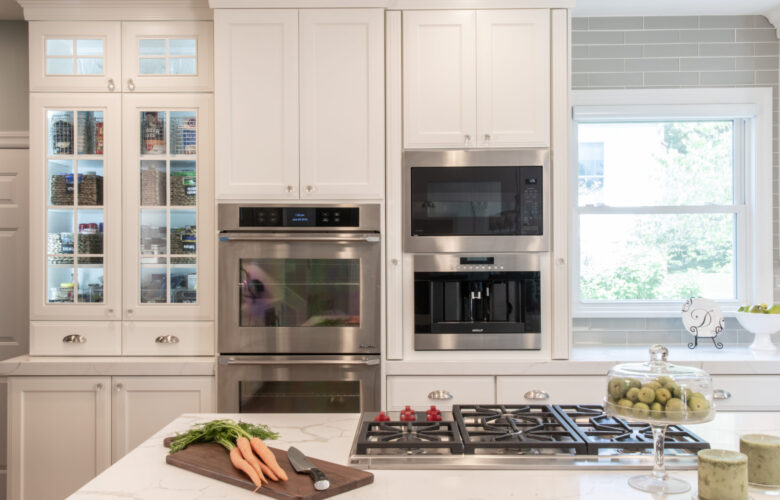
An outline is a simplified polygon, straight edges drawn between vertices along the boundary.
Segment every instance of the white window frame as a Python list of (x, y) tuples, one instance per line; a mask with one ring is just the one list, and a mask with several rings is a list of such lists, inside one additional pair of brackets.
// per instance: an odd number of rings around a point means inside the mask
[[(744, 206), (729, 211), (737, 214), (737, 299), (718, 301), (726, 314), (733, 313), (740, 304), (773, 303), (772, 152), (772, 88), (688, 88), (684, 89), (633, 89), (581, 90), (572, 92), (572, 119), (571, 154), (568, 201), (570, 206), (570, 244), (572, 317), (588, 318), (653, 317), (674, 317), (680, 314), (682, 301), (643, 300), (583, 301), (579, 295), (579, 214), (599, 211), (577, 207), (578, 185), (578, 148), (577, 125), (581, 123), (661, 120), (736, 119), (734, 134), (744, 134), (744, 140), (734, 142), (745, 145), (744, 152), (735, 148), (735, 191), (738, 195), (735, 205), (740, 203), (740, 195), (744, 192)], [(619, 210), (624, 213), (647, 213), (641, 206)], [(673, 214), (694, 210), (690, 207), (674, 207)], [(698, 213), (703, 207), (696, 207)]]

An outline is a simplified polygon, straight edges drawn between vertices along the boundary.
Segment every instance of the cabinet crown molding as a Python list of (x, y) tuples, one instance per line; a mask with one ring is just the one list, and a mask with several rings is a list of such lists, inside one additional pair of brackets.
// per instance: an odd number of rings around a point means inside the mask
[(188, 20), (213, 20), (213, 12), (209, 6), (208, 0), (71, 0), (67, 2), (60, 0), (17, 0), (24, 10), (24, 19), (28, 21), (44, 21), (48, 20), (65, 21), (106, 21), (110, 20), (127, 21), (165, 21)]
[(573, 8), (576, 0), (209, 0), (209, 7), (217, 9), (262, 8), (381, 8), (389, 10), (446, 10), (469, 9), (512, 9), (535, 8)]

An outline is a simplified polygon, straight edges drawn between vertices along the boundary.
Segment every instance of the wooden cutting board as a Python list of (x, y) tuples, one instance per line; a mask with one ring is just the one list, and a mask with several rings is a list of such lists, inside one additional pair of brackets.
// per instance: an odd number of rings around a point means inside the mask
[[(313, 464), (323, 471), (330, 481), (330, 487), (323, 491), (315, 490), (310, 475), (296, 473), (287, 457), (286, 451), (270, 447), (280, 465), (288, 475), (289, 481), (268, 482), (257, 493), (279, 499), (297, 499), (314, 500), (327, 498), (372, 483), (374, 478), (372, 473), (309, 457)], [(253, 491), (256, 487), (247, 476), (233, 467), (226, 449), (221, 445), (214, 443), (196, 443), (176, 453), (166, 455), (166, 463), (230, 484)], [(164, 445), (168, 447), (173, 437), (164, 439)]]

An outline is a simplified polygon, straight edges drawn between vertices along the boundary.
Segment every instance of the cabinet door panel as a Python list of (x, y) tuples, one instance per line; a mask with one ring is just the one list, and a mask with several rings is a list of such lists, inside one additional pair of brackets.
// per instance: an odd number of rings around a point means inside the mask
[(214, 395), (214, 377), (112, 377), (112, 462), (116, 461), (183, 413), (210, 413), (216, 410)]
[(296, 10), (226, 10), (218, 9), (215, 14), (215, 69), (217, 169), (216, 182), (218, 199), (240, 198), (249, 199), (275, 198), (280, 199), (297, 199), (299, 158), (298, 141), (298, 14)]
[(475, 29), (476, 15), (474, 11), (404, 11), (403, 16), (404, 119), (404, 142), (406, 148), (443, 147), (471, 147), (475, 145), (476, 122)]
[[(560, 376), (498, 376), (496, 383), (497, 403), (502, 404), (602, 404), (605, 393), (605, 382), (604, 377)], [(534, 399), (539, 396), (543, 399)]]
[(208, 21), (198, 22), (167, 21), (165, 22), (122, 22), (122, 36), (123, 54), (122, 71), (123, 77), (122, 90), (127, 92), (184, 91), (213, 91), (213, 23)]
[(9, 381), (9, 498), (15, 500), (23, 499), (52, 500), (65, 498), (110, 465), (111, 442), (110, 431), (111, 408), (110, 403), (110, 377), (11, 377)]
[(550, 108), (550, 32), (549, 11), (542, 9), (478, 11), (476, 37), (477, 57), (477, 144), (481, 147), (537, 146), (549, 146)]
[(119, 22), (29, 22), (29, 51), (30, 91), (64, 91), (119, 92), (121, 83), (121, 27)]
[(300, 172), (301, 196), (307, 198), (381, 198), (383, 194), (384, 162), (384, 19), (382, 9), (328, 9), (324, 10), (301, 10), (300, 15), (300, 91), (301, 121)]
[(495, 396), (494, 377), (490, 376), (388, 376), (387, 381), (387, 409), (393, 411), (403, 409), (407, 404), (416, 410), (424, 410), (435, 404), (440, 410), (451, 410), (453, 404), (495, 404)]

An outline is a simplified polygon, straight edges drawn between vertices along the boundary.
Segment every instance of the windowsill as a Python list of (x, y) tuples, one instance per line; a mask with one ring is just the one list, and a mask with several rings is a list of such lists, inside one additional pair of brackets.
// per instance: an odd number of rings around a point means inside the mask
[[(780, 351), (771, 352), (753, 351), (745, 344), (725, 345), (723, 349), (719, 350), (712, 346), (710, 339), (701, 339), (698, 347), (691, 349), (686, 346), (668, 346), (669, 352), (668, 360), (672, 363), (727, 362), (740, 362), (751, 361), (768, 362), (780, 364)], [(607, 360), (617, 362), (643, 362), (649, 360), (649, 345), (606, 345), (572, 346), (569, 362), (595, 362)], [(755, 370), (756, 366), (747, 366), (751, 369)]]

